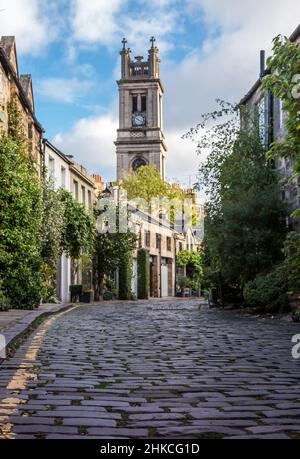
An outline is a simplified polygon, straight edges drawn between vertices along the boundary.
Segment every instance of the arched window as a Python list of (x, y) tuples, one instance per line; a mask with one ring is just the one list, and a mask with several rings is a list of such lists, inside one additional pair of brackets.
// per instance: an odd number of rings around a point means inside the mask
[(135, 159), (134, 160), (132, 164), (132, 169), (135, 171), (141, 167), (144, 166), (148, 165), (147, 164), (147, 162), (143, 157), (139, 157)]

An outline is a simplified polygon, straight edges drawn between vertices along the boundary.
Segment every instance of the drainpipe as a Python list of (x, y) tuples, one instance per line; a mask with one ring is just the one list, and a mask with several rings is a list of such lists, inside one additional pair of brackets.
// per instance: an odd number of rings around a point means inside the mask
[(174, 295), (176, 298), (177, 290), (177, 248), (176, 244), (177, 240), (176, 235), (174, 235)]
[(274, 115), (273, 117), (274, 111), (274, 97), (271, 91), (268, 91), (268, 143), (267, 148), (269, 149), (274, 140)]
[(41, 175), (44, 179), (45, 177), (45, 169), (46, 165), (45, 161), (46, 161), (45, 157), (46, 147), (45, 139), (42, 139), (41, 142), (42, 144), (41, 149), (42, 153), (41, 170)]
[(159, 297), (162, 298), (162, 257), (161, 238), (161, 234), (158, 235), (159, 243), (159, 263), (160, 281), (160, 293)]

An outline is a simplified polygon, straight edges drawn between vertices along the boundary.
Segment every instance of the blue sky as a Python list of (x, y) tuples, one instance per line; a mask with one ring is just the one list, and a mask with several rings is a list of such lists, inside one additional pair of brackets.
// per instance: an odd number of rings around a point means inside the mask
[(215, 107), (215, 98), (238, 101), (258, 77), (259, 49), (270, 50), (272, 38), (278, 33), (289, 34), (297, 27), (300, 16), (300, 2), (296, 0), (189, 0), (88, 0), (0, 0), (0, 29), (2, 35), (16, 35), (20, 72), (33, 74), (36, 109), (37, 115), (46, 130), (46, 136), (67, 154), (71, 154), (92, 172), (101, 173), (107, 181), (115, 177), (115, 157), (114, 142), (118, 125), (118, 90), (116, 82), (119, 76), (119, 53), (123, 36), (127, 37), (134, 56), (140, 54), (146, 57), (151, 34), (156, 36), (162, 62), (161, 67), (162, 78), (165, 89), (164, 111), (165, 115), (165, 133), (169, 150), (167, 161), (167, 174), (170, 179), (178, 179), (184, 184), (194, 180), (199, 162), (193, 142), (181, 140), (181, 135), (198, 122), (201, 114)]

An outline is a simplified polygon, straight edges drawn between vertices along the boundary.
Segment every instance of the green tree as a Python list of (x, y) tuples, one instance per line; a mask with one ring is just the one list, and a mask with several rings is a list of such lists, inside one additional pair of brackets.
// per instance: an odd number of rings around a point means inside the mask
[[(300, 61), (300, 43), (292, 42), (287, 38), (279, 35), (273, 39), (273, 56), (270, 57), (267, 62), (269, 74), (264, 77), (262, 83), (263, 88), (271, 91), (275, 96), (283, 101), (283, 109), (286, 114), (285, 125), (285, 137), (283, 141), (274, 142), (271, 146), (269, 153), (269, 158), (281, 157), (285, 157), (294, 161), (294, 173), (291, 178), (300, 178), (300, 120), (299, 116), (300, 108), (300, 93), (299, 89)], [(294, 215), (300, 215), (300, 209)]]
[(58, 262), (63, 250), (62, 245), (62, 234), (64, 226), (64, 205), (60, 198), (60, 192), (55, 190), (52, 182), (46, 178), (42, 182), (42, 218), (40, 230), (40, 236), (41, 256), (43, 261), (42, 272), (44, 283), (43, 299), (48, 301), (55, 296), (56, 271)]
[[(284, 223), (286, 212), (285, 205), (281, 199), (281, 190), (279, 184), (279, 179), (270, 161), (266, 160), (264, 150), (260, 141), (258, 126), (256, 120), (251, 120), (250, 128), (246, 130), (239, 128), (236, 108), (228, 105), (221, 105), (221, 109), (210, 116), (206, 115), (205, 122), (217, 121), (212, 128), (205, 132), (203, 143), (200, 137), (198, 149), (212, 147), (207, 158), (200, 167), (200, 187), (206, 186), (208, 197), (205, 226), (205, 271), (210, 279), (224, 292), (224, 287), (233, 288), (238, 292), (242, 290), (245, 284), (256, 277), (259, 273), (268, 272), (274, 264), (281, 259), (281, 250), (285, 232)], [(224, 115), (228, 118), (223, 123), (218, 121)]]
[[(124, 267), (124, 260), (128, 260), (128, 256), (131, 256), (133, 251), (136, 247), (137, 241), (137, 235), (129, 230), (124, 233), (119, 231), (119, 225), (117, 224), (116, 232), (99, 232), (96, 237), (94, 250), (93, 269), (94, 276), (95, 296), (96, 300), (103, 299), (104, 283), (104, 277), (110, 275), (117, 270)], [(102, 211), (95, 210), (95, 215), (97, 219), (101, 213), (105, 211), (105, 209)], [(116, 209), (117, 221), (119, 214), (119, 208)], [(125, 262), (126, 266), (128, 266), (127, 262)]]
[(144, 249), (140, 249), (137, 254), (138, 286), (138, 299), (149, 299), (150, 281), (150, 270), (149, 251)]
[(199, 281), (203, 273), (202, 262), (202, 257), (200, 251), (182, 251), (178, 253), (176, 263), (179, 268), (186, 268), (186, 273), (188, 278), (192, 280)]
[(28, 154), (21, 118), (16, 101), (14, 99), (9, 108), (9, 135), (2, 134), (0, 140), (0, 239), (0, 284), (7, 302), (14, 308), (31, 309), (39, 305), (42, 290), (40, 244), (40, 229), (42, 218), (42, 195), (35, 165)]
[(59, 193), (60, 200), (63, 206), (63, 224), (61, 238), (61, 249), (74, 261), (74, 267), (73, 278), (78, 269), (80, 256), (89, 254), (92, 255), (96, 238), (96, 229), (94, 216), (86, 211), (85, 207), (76, 201), (68, 191), (61, 189)]

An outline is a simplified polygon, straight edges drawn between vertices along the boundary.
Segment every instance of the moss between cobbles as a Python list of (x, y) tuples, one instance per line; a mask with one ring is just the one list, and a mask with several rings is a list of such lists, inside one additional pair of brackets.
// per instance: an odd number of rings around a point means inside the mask
[(158, 431), (156, 427), (151, 427), (148, 429), (149, 435), (151, 438), (155, 438), (158, 437)]
[(300, 432), (290, 431), (286, 431), (283, 433), (285, 433), (291, 438), (289, 439), (296, 440), (300, 440)]
[(110, 382), (102, 382), (94, 386), (95, 389), (103, 389), (107, 388), (113, 384)]
[(128, 413), (122, 413), (121, 416), (121, 420), (118, 420), (117, 423), (117, 427), (122, 428), (124, 428), (128, 426), (129, 421), (129, 417)]
[(171, 392), (169, 393), (171, 393), (179, 397), (183, 397), (183, 395), (181, 391), (177, 389), (173, 389), (169, 391)]
[(86, 391), (86, 389), (84, 388), (77, 388), (77, 392), (80, 393), (85, 393)]
[(54, 411), (55, 410), (55, 406), (53, 405), (46, 405), (46, 409), (49, 411)]
[(38, 439), (42, 440), (46, 439), (46, 434), (44, 433), (38, 433), (34, 435), (36, 439)]
[(55, 418), (54, 423), (55, 426), (58, 427), (63, 425), (63, 419), (61, 418)]
[(189, 425), (196, 419), (189, 413), (184, 413), (184, 417), (182, 423), (183, 421), (183, 425)]
[(226, 436), (224, 434), (217, 432), (202, 432), (204, 433), (197, 434), (196, 437), (197, 439), (202, 440), (209, 440), (222, 439)]
[(80, 400), (74, 399), (76, 400), (71, 400), (71, 405), (74, 406), (80, 406), (81, 404), (81, 400)]
[(88, 432), (87, 427), (83, 426), (79, 426), (78, 429), (78, 434), (83, 436), (88, 434)]

